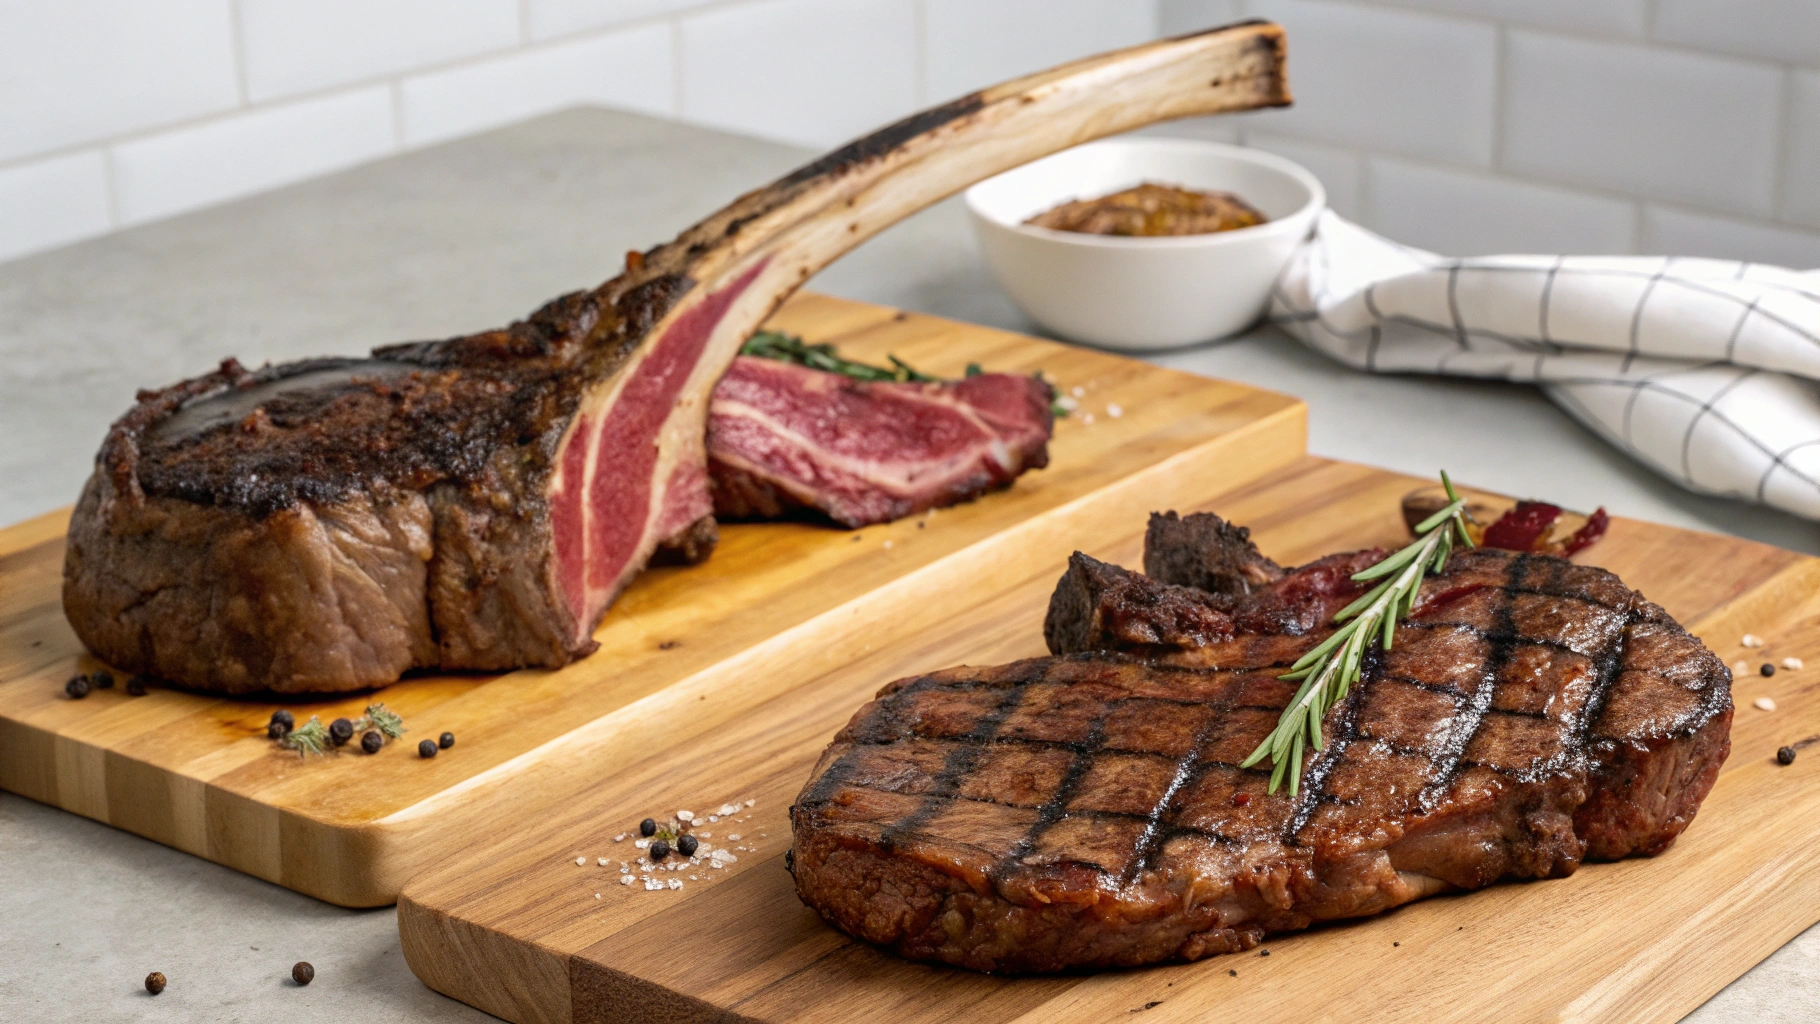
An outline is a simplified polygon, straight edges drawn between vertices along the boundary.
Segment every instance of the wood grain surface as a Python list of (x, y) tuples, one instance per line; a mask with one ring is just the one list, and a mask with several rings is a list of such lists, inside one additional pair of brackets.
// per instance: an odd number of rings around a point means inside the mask
[[(276, 705), (158, 689), (134, 699), (120, 685), (76, 701), (62, 695), (68, 677), (102, 667), (82, 649), (62, 615), (60, 595), (65, 511), (0, 531), (0, 788), (88, 816), (332, 902), (355, 906), (389, 904), (411, 873), (573, 802), (615, 771), (737, 718), (784, 688), (836, 668), (890, 637), (926, 631), (969, 594), (1032, 571), (1072, 538), (1120, 528), (1158, 499), (1199, 502), (1292, 461), (1305, 451), (1305, 409), (1283, 396), (1028, 337), (805, 294), (784, 307), (771, 323), (873, 362), (893, 353), (933, 373), (958, 376), (970, 361), (996, 371), (1043, 372), (1066, 388), (1082, 388), (1080, 414), (1058, 423), (1050, 466), (973, 503), (855, 532), (801, 522), (726, 526), (714, 557), (700, 567), (648, 571), (624, 594), (597, 631), (598, 653), (558, 671), (416, 676), (375, 694), (288, 703), (298, 718), (355, 716), (374, 698), (403, 715), (411, 732), (376, 756), (344, 751), (307, 761), (265, 739), (264, 726)], [(458, 742), (431, 761), (416, 756), (416, 742), (447, 730)]]
[[(903, 961), (838, 934), (798, 901), (781, 859), (790, 842), (786, 812), (827, 740), (878, 687), (894, 678), (960, 663), (991, 664), (1042, 653), (1040, 623), (1048, 595), (1073, 547), (1129, 566), (1139, 563), (1144, 515), (1075, 534), (982, 585), (949, 595), (941, 622), (891, 630), (864, 656), (819, 673), (802, 672), (792, 689), (694, 736), (649, 751), (645, 761), (601, 771), (586, 797), (542, 820), (513, 819), (514, 841), (448, 862), (411, 881), (400, 898), (399, 926), (409, 964), (432, 987), (514, 1022), (823, 1021), (968, 1022), (1183, 1021), (1669, 1021), (1680, 1017), (1820, 916), (1820, 850), (1813, 823), (1820, 814), (1820, 745), (1786, 768), (1773, 762), (1775, 748), (1820, 731), (1820, 561), (1757, 543), (1618, 519), (1605, 540), (1577, 557), (1611, 568), (1695, 630), (1727, 663), (1748, 659), (1754, 671), (1738, 676), (1732, 758), (1695, 822), (1671, 850), (1654, 859), (1586, 866), (1570, 878), (1429, 899), (1376, 918), (1275, 938), (1259, 951), (1193, 963), (1056, 978), (1007, 979)], [(1399, 542), (1398, 498), (1422, 481), (1364, 467), (1309, 458), (1203, 505), (1252, 528), (1265, 553), (1290, 564), (1344, 548)], [(754, 800), (753, 808), (709, 827), (716, 843), (745, 847), (729, 867), (671, 874), (684, 888), (655, 891), (619, 884), (631, 842), (614, 840), (643, 817)], [(1754, 666), (1792, 655), (1813, 667), (1761, 677)], [(1739, 646), (1746, 631), (1768, 640), (1759, 650)], [(1153, 507), (1187, 507), (1159, 493)], [(1754, 708), (1757, 697), (1772, 697), (1776, 711)]]

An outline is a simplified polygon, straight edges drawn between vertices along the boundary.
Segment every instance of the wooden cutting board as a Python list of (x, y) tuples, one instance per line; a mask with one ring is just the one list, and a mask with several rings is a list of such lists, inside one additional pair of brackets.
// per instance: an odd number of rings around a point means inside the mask
[[(781, 859), (790, 842), (786, 812), (827, 740), (883, 682), (958, 663), (992, 664), (1041, 653), (1040, 623), (1047, 597), (1073, 546), (1130, 566), (1139, 562), (1144, 516), (1135, 514), (1107, 529), (1064, 537), (1038, 557), (946, 602), (942, 621), (889, 632), (865, 657), (820, 673), (801, 673), (796, 687), (694, 737), (657, 746), (643, 763), (602, 771), (586, 797), (542, 820), (512, 819), (513, 840), (441, 865), (408, 883), (398, 905), (404, 952), (416, 974), (434, 988), (514, 1022), (826, 1021), (967, 1022), (1206, 1021), (1674, 1021), (1820, 916), (1820, 744), (1787, 768), (1773, 763), (1775, 748), (1820, 730), (1820, 560), (1746, 541), (1619, 519), (1604, 541), (1579, 557), (1611, 568), (1686, 623), (1729, 663), (1746, 657), (1754, 671), (1737, 679), (1733, 755), (1693, 826), (1660, 858), (1587, 866), (1570, 878), (1431, 899), (1376, 918), (1274, 939), (1261, 951), (1193, 963), (1068, 977), (1013, 979), (910, 963), (841, 936), (798, 902)], [(1307, 458), (1206, 506), (1253, 529), (1264, 552), (1290, 564), (1339, 549), (1400, 542), (1399, 497), (1423, 481), (1354, 465)], [(682, 889), (620, 885), (631, 842), (614, 839), (644, 817), (688, 809), (703, 814), (737, 800), (743, 809), (706, 829), (740, 858), (726, 868), (677, 873)], [(1753, 666), (1791, 655), (1813, 667), (1762, 678)], [(1747, 630), (1769, 641), (1759, 650), (1739, 646)], [(1752, 707), (1764, 695), (1778, 702), (1775, 712)]]
[[(779, 312), (772, 326), (836, 344), (849, 356), (881, 363), (891, 353), (933, 373), (958, 376), (971, 361), (991, 370), (1044, 373), (1080, 396), (1077, 414), (1058, 423), (1049, 467), (966, 506), (855, 532), (797, 522), (727, 526), (715, 556), (697, 568), (648, 571), (621, 597), (596, 634), (599, 652), (562, 670), (418, 677), (387, 688), (377, 697), (405, 717), (410, 734), (372, 757), (350, 749), (307, 761), (265, 739), (264, 726), (277, 705), (160, 690), (134, 699), (120, 685), (77, 702), (62, 695), (69, 676), (102, 667), (83, 651), (60, 611), (65, 511), (0, 531), (0, 788), (88, 816), (332, 902), (353, 906), (388, 904), (414, 872), (579, 799), (606, 775), (739, 717), (785, 687), (835, 668), (887, 639), (926, 631), (966, 595), (1033, 572), (1072, 538), (1121, 529), (1156, 501), (1200, 502), (1294, 460), (1305, 451), (1305, 408), (1284, 396), (1023, 336), (819, 296), (801, 295)], [(298, 720), (357, 716), (371, 696), (289, 703)], [(448, 730), (458, 743), (430, 761), (415, 755), (416, 742)]]

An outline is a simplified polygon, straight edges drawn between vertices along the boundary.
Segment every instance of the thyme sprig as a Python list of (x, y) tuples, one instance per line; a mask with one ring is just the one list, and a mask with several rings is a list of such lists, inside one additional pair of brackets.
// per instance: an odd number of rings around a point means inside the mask
[(400, 716), (388, 710), (383, 703), (376, 703), (368, 706), (365, 710), (363, 717), (355, 722), (355, 733), (371, 728), (375, 728), (391, 739), (399, 739), (407, 730)]
[(298, 751), (301, 756), (326, 754), (332, 742), (328, 731), (318, 716), (312, 715), (308, 722), (286, 734), (281, 743)]
[[(281, 745), (297, 751), (301, 756), (326, 755), (335, 747), (333, 738), (318, 716), (312, 715), (305, 724), (286, 733), (278, 741)], [(370, 729), (377, 729), (390, 739), (399, 739), (407, 730), (401, 717), (387, 709), (383, 703), (376, 703), (367, 706), (362, 716), (352, 722), (355, 735)]]
[(1382, 581), (1333, 616), (1334, 624), (1346, 623), (1323, 642), (1303, 655), (1281, 679), (1303, 681), (1301, 686), (1280, 717), (1276, 727), (1240, 766), (1248, 768), (1269, 756), (1273, 765), (1268, 792), (1275, 793), (1287, 777), (1290, 795), (1298, 793), (1304, 750), (1322, 750), (1323, 738), (1320, 723), (1326, 712), (1346, 695), (1361, 676), (1364, 656), (1375, 638), (1386, 651), (1392, 648), (1397, 621), (1411, 613), (1424, 576), (1442, 571), (1456, 542), (1468, 548), (1475, 546), (1466, 529), (1464, 514), (1465, 500), (1458, 495), (1445, 472), (1440, 475), (1450, 503), (1415, 526), (1416, 541), (1351, 577), (1357, 582)]

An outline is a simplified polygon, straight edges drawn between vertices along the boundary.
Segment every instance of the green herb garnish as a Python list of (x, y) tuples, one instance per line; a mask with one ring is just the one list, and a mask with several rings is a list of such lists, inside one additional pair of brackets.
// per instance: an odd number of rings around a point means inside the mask
[(359, 732), (374, 727), (391, 739), (398, 739), (407, 731), (401, 717), (389, 711), (382, 702), (367, 707), (362, 718), (355, 723), (355, 731)]
[(847, 376), (861, 381), (940, 382), (938, 378), (921, 373), (894, 355), (888, 356), (891, 367), (881, 367), (841, 358), (831, 343), (808, 344), (798, 337), (777, 332), (760, 330), (750, 337), (741, 348), (741, 354), (778, 360)]
[(285, 745), (298, 751), (301, 756), (326, 754), (332, 741), (326, 728), (317, 716), (312, 715), (306, 724), (287, 733), (281, 742)]
[[(894, 355), (888, 355), (890, 367), (881, 367), (840, 357), (832, 343), (809, 344), (799, 337), (774, 331), (762, 330), (753, 334), (742, 346), (741, 355), (773, 359), (847, 376), (860, 381), (940, 383), (943, 379), (920, 372)], [(1057, 417), (1066, 417), (1069, 411), (1061, 403), (1059, 389), (1051, 385), (1052, 399), (1051, 412)], [(976, 377), (985, 372), (979, 363), (968, 363), (965, 377)], [(1033, 376), (1048, 383), (1039, 369)]]
[(1275, 729), (1240, 766), (1247, 768), (1270, 756), (1273, 766), (1268, 792), (1275, 793), (1287, 776), (1291, 795), (1298, 793), (1304, 749), (1322, 750), (1321, 720), (1332, 705), (1343, 699), (1360, 677), (1364, 655), (1375, 638), (1386, 651), (1392, 648), (1396, 622), (1412, 612), (1421, 581), (1429, 573), (1442, 571), (1456, 541), (1468, 548), (1475, 546), (1463, 522), (1465, 501), (1456, 493), (1445, 471), (1440, 474), (1450, 503), (1415, 526), (1416, 541), (1352, 577), (1355, 581), (1383, 580), (1333, 616), (1333, 623), (1346, 623), (1322, 643), (1302, 656), (1281, 679), (1302, 681), (1302, 685), (1283, 712)]

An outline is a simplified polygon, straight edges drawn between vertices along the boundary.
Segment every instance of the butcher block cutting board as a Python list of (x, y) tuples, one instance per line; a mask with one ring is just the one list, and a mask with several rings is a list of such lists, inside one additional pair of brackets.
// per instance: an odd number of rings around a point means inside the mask
[[(983, 585), (947, 596), (941, 620), (889, 631), (859, 659), (795, 677), (795, 687), (691, 738), (648, 750), (645, 761), (601, 772), (584, 798), (541, 820), (514, 818), (510, 841), (454, 858), (408, 883), (398, 905), (404, 951), (414, 971), (432, 987), (514, 1022), (829, 1021), (937, 1022), (1278, 1021), (1670, 1021), (1679, 1018), (1820, 916), (1820, 744), (1785, 768), (1773, 762), (1776, 748), (1820, 731), (1820, 560), (1746, 541), (1618, 519), (1604, 541), (1577, 557), (1609, 567), (1691, 627), (1726, 661), (1801, 658), (1812, 668), (1737, 678), (1733, 753), (1697, 820), (1669, 851), (1654, 859), (1586, 866), (1569, 878), (1435, 898), (1374, 918), (1273, 939), (1260, 950), (1193, 963), (1050, 978), (1003, 978), (904, 961), (838, 934), (797, 901), (782, 858), (790, 842), (787, 811), (826, 742), (885, 681), (959, 663), (993, 664), (1042, 653), (1040, 623), (1049, 593), (1073, 547), (1127, 565), (1139, 564), (1144, 516), (1134, 515), (1102, 530), (1076, 532)], [(1400, 496), (1426, 482), (1360, 466), (1307, 458), (1202, 506), (1252, 527), (1264, 553), (1291, 564), (1336, 550), (1401, 542)], [(663, 816), (685, 808), (737, 861), (663, 875), (681, 888), (620, 884), (633, 841), (615, 839), (645, 816)], [(710, 825), (701, 818), (737, 802), (740, 809)], [(1761, 649), (1740, 646), (1746, 631), (1766, 639)], [(1151, 505), (1183, 507), (1160, 492)], [(1770, 696), (1774, 712), (1752, 706)]]
[[(1047, 566), (1072, 539), (1122, 529), (1155, 503), (1201, 502), (1301, 457), (1305, 449), (1305, 410), (1296, 399), (1028, 337), (814, 295), (800, 295), (781, 310), (770, 326), (836, 345), (849, 357), (881, 363), (894, 354), (931, 373), (958, 377), (971, 361), (993, 371), (1042, 372), (1078, 397), (1079, 411), (1058, 423), (1049, 466), (973, 503), (855, 532), (802, 522), (726, 526), (714, 556), (699, 567), (648, 571), (619, 599), (597, 632), (598, 652), (561, 670), (415, 677), (373, 695), (287, 704), (298, 719), (356, 717), (375, 698), (403, 716), (410, 733), (373, 757), (350, 746), (328, 757), (305, 759), (265, 739), (264, 728), (276, 705), (157, 689), (133, 698), (119, 685), (73, 701), (62, 694), (69, 676), (103, 667), (84, 651), (62, 616), (60, 597), (65, 511), (0, 532), (0, 786), (338, 904), (388, 905), (410, 875), (581, 799), (630, 765), (736, 720), (778, 693), (902, 637), (925, 633), (957, 604)], [(418, 740), (453, 731), (457, 745), (429, 761), (416, 756)]]

